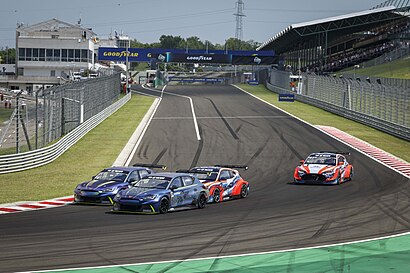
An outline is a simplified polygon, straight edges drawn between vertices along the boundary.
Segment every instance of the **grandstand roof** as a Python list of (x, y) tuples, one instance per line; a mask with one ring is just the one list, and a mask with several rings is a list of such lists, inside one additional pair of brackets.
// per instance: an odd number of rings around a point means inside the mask
[(326, 38), (329, 43), (338, 37), (367, 30), (373, 27), (378, 26), (383, 22), (403, 17), (402, 15), (396, 12), (397, 10), (396, 6), (382, 6), (369, 10), (338, 16), (302, 23), (295, 24), (291, 25), (261, 45), (257, 50), (274, 50), (278, 54), (291, 50), (296, 45), (316, 39), (315, 34), (326, 34)]

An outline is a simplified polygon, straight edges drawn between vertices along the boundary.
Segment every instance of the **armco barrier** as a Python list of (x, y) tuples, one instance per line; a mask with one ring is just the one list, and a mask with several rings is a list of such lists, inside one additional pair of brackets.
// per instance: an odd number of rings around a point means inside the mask
[(131, 92), (124, 97), (92, 117), (66, 135), (54, 144), (47, 147), (36, 150), (18, 154), (0, 156), (0, 174), (8, 173), (26, 170), (47, 164), (53, 161), (66, 151), (87, 133), (94, 128), (112, 114), (122, 107), (125, 103), (129, 101), (131, 97)]

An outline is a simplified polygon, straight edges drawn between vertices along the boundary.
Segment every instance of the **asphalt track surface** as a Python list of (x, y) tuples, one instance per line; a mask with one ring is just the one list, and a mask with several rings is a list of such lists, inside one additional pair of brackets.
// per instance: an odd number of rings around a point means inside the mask
[[(107, 213), (110, 208), (95, 206), (69, 206), (52, 209), (4, 215), (0, 216), (0, 272), (30, 271), (52, 269), (123, 264), (210, 257), (296, 248), (353, 241), (410, 231), (409, 180), (338, 141), (231, 86), (175, 86), (167, 87), (161, 103), (131, 162), (166, 164), (170, 170), (185, 169), (194, 166), (220, 164), (249, 164), (249, 170), (240, 172), (251, 184), (250, 195), (245, 199), (228, 201), (218, 204), (209, 204), (202, 210), (195, 209), (170, 213), (163, 215), (120, 215)], [(294, 167), (311, 152), (322, 150), (351, 151), (348, 160), (356, 167), (353, 181), (337, 186), (308, 186), (291, 184)], [(202, 140), (198, 141), (188, 99), (172, 95), (167, 92), (192, 97)], [(143, 91), (157, 96), (157, 92)]]

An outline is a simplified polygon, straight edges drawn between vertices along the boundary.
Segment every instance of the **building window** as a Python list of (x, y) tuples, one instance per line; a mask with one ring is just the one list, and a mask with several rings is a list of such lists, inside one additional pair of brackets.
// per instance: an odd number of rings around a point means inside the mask
[(32, 51), (33, 55), (32, 53), (32, 61), (38, 61), (39, 59), (39, 55), (38, 48), (33, 48)]
[(25, 61), (26, 57), (25, 59), (25, 48), (19, 48), (19, 60), (21, 61)]
[(53, 54), (53, 49), (46, 49), (46, 61), (54, 61)]
[(61, 61), (63, 62), (67, 62), (68, 60), (68, 50), (66, 49), (61, 49)]
[(54, 49), (54, 61), (55, 61), (59, 62), (60, 60), (60, 49)]
[(68, 60), (69, 62), (73, 62), (74, 60), (74, 49), (68, 49)]
[(31, 61), (32, 59), (32, 48), (26, 48), (26, 55), (25, 53), (26, 57), (26, 61)]
[(55, 74), (55, 70), (51, 70), (50, 72), (50, 76), (53, 77), (55, 77), (56, 73)]
[(75, 49), (75, 62), (80, 62), (80, 58), (81, 58), (80, 54), (81, 50), (79, 49)]
[(82, 49), (81, 52), (81, 62), (88, 62), (88, 50), (84, 49)]
[(39, 58), (40, 56), (39, 60), (41, 61), (45, 61), (45, 55), (46, 51), (45, 48), (40, 48), (39, 51)]

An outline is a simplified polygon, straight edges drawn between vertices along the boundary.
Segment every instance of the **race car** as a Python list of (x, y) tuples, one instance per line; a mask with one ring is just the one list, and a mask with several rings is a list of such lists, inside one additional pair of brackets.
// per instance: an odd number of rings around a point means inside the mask
[(352, 179), (353, 175), (353, 166), (347, 161), (345, 156), (351, 154), (347, 152), (336, 152), (320, 151), (322, 152), (312, 153), (304, 160), (300, 161), (301, 165), (296, 167), (294, 173), (294, 182), (297, 184), (340, 184)]
[(191, 208), (204, 208), (208, 199), (209, 193), (206, 187), (193, 175), (185, 173), (155, 173), (144, 177), (136, 183), (129, 189), (118, 192), (114, 198), (112, 212), (139, 213), (152, 214), (164, 214), (171, 210), (177, 210)]
[(104, 169), (95, 176), (92, 177), (92, 180), (78, 184), (74, 191), (74, 203), (108, 205), (112, 205), (114, 196), (121, 190), (130, 188), (131, 184), (139, 180), (145, 176), (153, 173), (152, 169), (157, 168), (166, 169), (166, 167), (162, 165), (142, 164), (136, 164), (131, 167), (112, 167)]
[[(210, 203), (214, 202), (216, 203), (237, 197), (244, 198), (249, 194), (250, 187), (249, 183), (242, 178), (239, 173), (236, 169), (248, 169), (248, 166), (238, 165), (214, 165), (216, 166), (195, 167), (185, 172), (191, 173), (197, 176), (200, 181), (208, 188), (210, 194), (208, 202)], [(184, 172), (184, 170), (180, 170), (177, 172)]]

